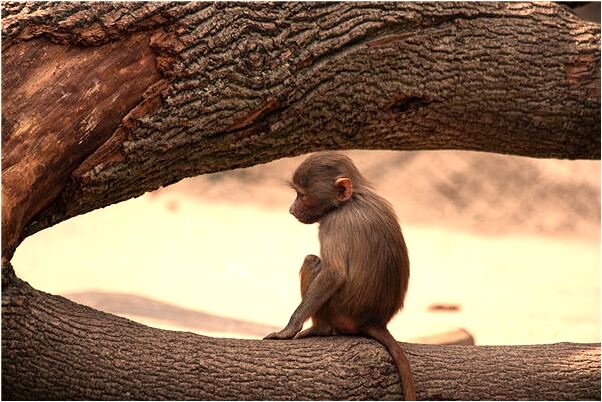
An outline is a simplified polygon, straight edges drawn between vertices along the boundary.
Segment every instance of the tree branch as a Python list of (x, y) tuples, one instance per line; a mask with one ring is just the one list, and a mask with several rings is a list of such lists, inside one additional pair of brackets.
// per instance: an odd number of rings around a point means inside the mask
[[(580, 20), (561, 6), (545, 3), (397, 3), (186, 3), (65, 3), (3, 4), (3, 80), (2, 227), (5, 238), (2, 255), (9, 259), (23, 237), (67, 218), (135, 196), (189, 176), (242, 167), (325, 148), (418, 149), (465, 149), (541, 157), (600, 158), (600, 26)], [(66, 65), (73, 67), (69, 74), (54, 74)]]
[[(329, 400), (334, 399), (400, 399), (402, 395), (397, 372), (387, 352), (375, 341), (354, 337), (331, 337), (289, 341), (240, 340), (212, 338), (188, 333), (155, 329), (74, 303), (64, 298), (40, 292), (21, 281), (15, 285), (3, 290), (2, 298), (2, 399), (131, 399), (209, 400), (214, 399), (264, 400), (305, 399)], [(403, 344), (415, 376), (418, 399), (486, 400), (515, 399), (560, 400), (597, 399), (600, 394), (600, 346), (596, 344), (579, 344), (564, 343), (551, 345), (511, 346), (471, 346)]]

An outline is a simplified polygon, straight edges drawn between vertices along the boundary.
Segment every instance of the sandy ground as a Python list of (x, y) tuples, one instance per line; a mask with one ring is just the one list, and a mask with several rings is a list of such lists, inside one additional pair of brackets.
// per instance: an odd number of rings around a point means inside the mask
[[(411, 282), (405, 309), (389, 325), (397, 339), (408, 339), (461, 327), (473, 334), (478, 344), (523, 344), (561, 342), (600, 342), (600, 162), (543, 161), (472, 153), (379, 153), (351, 152), (369, 178), (380, 182), (377, 189), (394, 203), (402, 222), (412, 261)], [(40, 290), (65, 295), (94, 306), (93, 296), (106, 292), (145, 297), (158, 302), (157, 307), (148, 311), (130, 309), (136, 299), (114, 298), (114, 312), (153, 326), (221, 336), (259, 338), (264, 330), (283, 326), (299, 302), (298, 269), (306, 253), (318, 253), (317, 226), (300, 225), (287, 212), (291, 194), (282, 181), (298, 162), (296, 157), (249, 169), (186, 180), (166, 189), (80, 216), (30, 237), (18, 248), (12, 263), (18, 275)], [(456, 311), (432, 311), (431, 306), (438, 304), (454, 307)], [(242, 325), (227, 325), (234, 320), (243, 320)], [(420, 174), (421, 180), (407, 179)]]

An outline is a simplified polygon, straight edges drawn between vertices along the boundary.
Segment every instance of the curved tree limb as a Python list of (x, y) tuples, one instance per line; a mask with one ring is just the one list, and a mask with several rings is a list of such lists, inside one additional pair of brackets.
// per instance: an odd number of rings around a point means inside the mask
[[(463, 149), (557, 158), (600, 158), (600, 26), (582, 21), (560, 6), (546, 3), (225, 3), (2, 3), (2, 260), (2, 396), (6, 398), (168, 398), (173, 399), (264, 398), (399, 398), (399, 384), (386, 352), (371, 341), (355, 338), (333, 338), (279, 343), (212, 339), (184, 333), (156, 330), (34, 290), (14, 276), (8, 262), (20, 241), (26, 236), (75, 215), (118, 202), (193, 175), (240, 167), (325, 148)], [(600, 393), (600, 345), (560, 344), (522, 347), (486, 347), (406, 345), (417, 381), (418, 398), (473, 399), (595, 399)]]
[[(289, 341), (266, 341), (211, 338), (184, 332), (159, 330), (73, 303), (64, 298), (37, 291), (15, 278), (15, 284), (2, 292), (2, 399), (169, 399), (173, 400), (248, 399), (256, 400), (313, 399), (321, 400), (340, 399), (401, 399), (401, 390), (397, 373), (388, 353), (375, 341), (354, 337), (331, 337)], [(513, 346), (471, 346), (403, 344), (415, 376), (418, 399), (517, 400), (560, 400), (597, 399), (600, 394), (600, 345), (562, 343), (549, 345)]]
[[(324, 148), (463, 149), (557, 158), (600, 158), (600, 26), (579, 20), (563, 7), (546, 3), (399, 3), (224, 3), (44, 3), (3, 5), (3, 104), (2, 205), (3, 258), (10, 258), (21, 238), (67, 218), (138, 195), (189, 176), (251, 165)], [(30, 84), (43, 78), (39, 86)]]

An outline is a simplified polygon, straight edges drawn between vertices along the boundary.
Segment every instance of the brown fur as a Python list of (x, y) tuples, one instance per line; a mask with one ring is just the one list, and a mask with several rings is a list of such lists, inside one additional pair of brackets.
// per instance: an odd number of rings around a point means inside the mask
[[(391, 205), (377, 194), (348, 157), (334, 152), (324, 152), (311, 155), (295, 171), (291, 185), (297, 192), (297, 197), (289, 211), (302, 223), (319, 223), (320, 258), (309, 254), (301, 267), (300, 275), (302, 302), (292, 316), (288, 324), (282, 331), (268, 335), (266, 339), (286, 339), (320, 335), (347, 334), (360, 334), (374, 338), (385, 346), (393, 358), (400, 374), (405, 400), (415, 399), (415, 392), (409, 364), (401, 348), (386, 328), (387, 323), (402, 307), (409, 280), (409, 260), (406, 247), (398, 221)], [(311, 316), (313, 326), (300, 333), (303, 324)]]

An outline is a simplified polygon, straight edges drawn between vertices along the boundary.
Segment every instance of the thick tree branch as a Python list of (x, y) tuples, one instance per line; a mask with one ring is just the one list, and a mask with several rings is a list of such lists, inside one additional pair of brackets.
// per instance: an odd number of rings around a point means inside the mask
[[(3, 257), (9, 258), (22, 237), (72, 216), (133, 197), (188, 176), (258, 164), (282, 157), (328, 148), (435, 149), (466, 149), (542, 157), (600, 158), (600, 25), (581, 21), (563, 7), (546, 3), (286, 3), (271, 4), (197, 3), (65, 3), (3, 4), (3, 229)], [(56, 74), (64, 64), (75, 68), (71, 74)], [(121, 49), (131, 57), (122, 60), (111, 52)], [(44, 77), (41, 86), (32, 88), (30, 83)], [(35, 144), (57, 143), (61, 146), (39, 147)], [(91, 60), (103, 67), (92, 68)]]
[[(173, 399), (252, 399), (256, 400), (273, 399), (401, 399), (401, 390), (397, 373), (389, 356), (378, 343), (362, 338), (332, 337), (290, 341), (215, 339), (189, 333), (159, 330), (73, 303), (66, 299), (37, 291), (21, 281), (5, 290), (2, 297), (2, 399)], [(521, 399), (554, 400), (598, 399), (600, 394), (600, 345), (563, 343), (550, 345), (514, 346), (469, 346), (404, 344), (415, 376), (418, 399), (479, 400)]]

